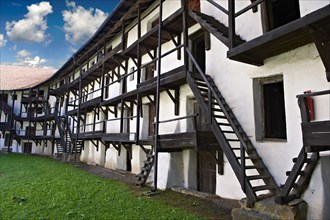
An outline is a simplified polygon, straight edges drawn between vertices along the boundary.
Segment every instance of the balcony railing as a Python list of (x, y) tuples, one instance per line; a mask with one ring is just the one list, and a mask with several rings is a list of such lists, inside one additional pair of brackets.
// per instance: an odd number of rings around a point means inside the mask
[[(80, 125), (79, 129), (79, 133), (102, 133), (104, 132), (105, 122), (106, 121), (99, 121), (101, 122), (90, 123), (82, 125)], [(72, 132), (74, 134), (78, 133), (77, 132), (77, 126), (74, 126)]]

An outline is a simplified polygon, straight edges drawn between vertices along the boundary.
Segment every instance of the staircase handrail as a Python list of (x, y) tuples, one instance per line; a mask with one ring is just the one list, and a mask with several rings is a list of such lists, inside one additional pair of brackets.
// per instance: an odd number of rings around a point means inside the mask
[(326, 95), (330, 94), (330, 90), (324, 90), (322, 91), (314, 92), (302, 94), (297, 95), (296, 97), (299, 98), (309, 97), (318, 96)]
[[(241, 146), (243, 146), (246, 151), (249, 151), (249, 147), (246, 143), (246, 141), (251, 141), (249, 140), (244, 140), (243, 136), (241, 134), (238, 130), (237, 127), (230, 117), (228, 112), (225, 108), (220, 100), (219, 101), (217, 96), (214, 96), (217, 100), (223, 112), (226, 116), (228, 121), (232, 127), (240, 141), (241, 141)], [(207, 79), (206, 75), (201, 69), (197, 62), (194, 58), (192, 54), (188, 48), (186, 48), (186, 50), (193, 63), (196, 67), (200, 75), (201, 75), (208, 87), (209, 98), (212, 95), (210, 94), (212, 91), (212, 94), (216, 94), (216, 92), (210, 84), (208, 79)]]
[(175, 118), (166, 120), (159, 121), (159, 123), (166, 123), (180, 120), (184, 119), (193, 118), (199, 115), (198, 113), (190, 115), (189, 115)]
[(219, 4), (217, 3), (213, 0), (206, 0), (221, 11), (227, 15), (229, 14), (228, 10), (223, 7)]

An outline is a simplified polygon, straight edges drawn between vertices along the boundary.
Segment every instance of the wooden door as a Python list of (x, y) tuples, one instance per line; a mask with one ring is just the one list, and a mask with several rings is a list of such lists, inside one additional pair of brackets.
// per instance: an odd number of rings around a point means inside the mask
[(127, 148), (126, 149), (126, 171), (132, 172), (130, 171), (132, 171), (132, 166), (131, 162), (132, 156), (132, 149), (133, 148), (129, 147)]
[[(205, 63), (206, 58), (205, 47), (205, 43), (204, 32), (198, 32), (191, 37), (191, 49), (194, 57), (199, 66), (204, 73), (205, 73), (206, 67), (206, 61)], [(192, 68), (190, 67), (189, 69), (195, 72), (197, 72), (197, 69), (194, 64)]]
[(153, 136), (154, 134), (154, 130), (155, 114), (155, 107), (153, 103), (151, 103), (148, 105), (149, 109), (149, 121), (148, 132), (149, 136)]
[(23, 150), (24, 153), (30, 154), (32, 151), (32, 143), (24, 143)]
[(148, 80), (153, 78), (154, 76), (155, 65), (153, 64), (151, 64), (147, 66), (146, 69), (146, 73), (145, 80)]
[(205, 131), (210, 130), (210, 129), (207, 123), (206, 115), (202, 113), (200, 108), (198, 102), (194, 102), (194, 114), (198, 114), (198, 116), (196, 118), (196, 126), (195, 130), (198, 131)]
[(214, 194), (215, 194), (216, 190), (216, 165), (211, 155), (207, 152), (198, 152), (197, 157), (198, 155), (198, 176), (197, 174), (198, 180), (198, 191), (203, 192)]

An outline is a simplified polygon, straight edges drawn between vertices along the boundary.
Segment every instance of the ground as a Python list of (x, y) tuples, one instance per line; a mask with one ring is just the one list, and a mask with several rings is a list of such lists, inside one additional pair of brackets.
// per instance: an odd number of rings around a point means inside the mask
[[(217, 219), (224, 220), (231, 219), (231, 210), (240, 206), (237, 200), (233, 200), (225, 199), (212, 195), (202, 194), (203, 198), (198, 197), (189, 195), (183, 194), (169, 190), (164, 191), (158, 190), (157, 193), (150, 195), (151, 199), (159, 200), (168, 204), (184, 209), (193, 214), (195, 214), (208, 219)], [(122, 171), (117, 171), (106, 169), (102, 167), (88, 165), (84, 163), (78, 163), (74, 166), (77, 166), (81, 169), (94, 174), (101, 177), (114, 179), (125, 183), (131, 188), (133, 193), (137, 196), (142, 196), (148, 194), (150, 191), (150, 187), (148, 186), (140, 188), (135, 185), (136, 176), (130, 173)], [(193, 191), (192, 194), (196, 194)]]

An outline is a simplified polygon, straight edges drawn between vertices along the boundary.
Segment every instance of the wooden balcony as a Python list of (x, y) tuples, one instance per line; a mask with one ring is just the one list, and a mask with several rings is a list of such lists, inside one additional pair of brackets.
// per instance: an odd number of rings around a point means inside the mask
[(316, 121), (314, 122), (302, 123), (303, 141), (305, 148), (305, 152), (314, 152), (325, 151), (330, 150), (330, 121)]
[(106, 142), (115, 143), (123, 143), (127, 144), (134, 143), (136, 142), (136, 138), (134, 133), (106, 133), (102, 135), (102, 141)]
[(248, 41), (229, 50), (227, 54), (228, 58), (241, 62), (259, 66), (263, 64), (265, 59), (275, 56), (302, 46), (314, 42), (313, 38), (315, 34), (319, 34), (324, 35), (329, 42), (330, 24), (330, 4), (301, 18), (293, 21), (287, 24), (272, 30), (252, 40)]
[(312, 98), (316, 99), (319, 96), (330, 95), (330, 90), (302, 94), (297, 96), (302, 119), (301, 128), (302, 126), (303, 145), (305, 149), (305, 152), (315, 152), (326, 151), (330, 150), (330, 120), (314, 121), (313, 115), (312, 117), (310, 113), (315, 111), (309, 107), (310, 102)]
[[(135, 100), (136, 100), (136, 96), (137, 94), (146, 95), (154, 95), (156, 91), (157, 87), (157, 77), (153, 77), (153, 78), (145, 81), (137, 85), (137, 89), (130, 91), (126, 93), (104, 101), (100, 104), (103, 106), (112, 106), (116, 105), (120, 103), (122, 98), (126, 101)], [(162, 91), (167, 88), (170, 89), (176, 89), (180, 87), (182, 85), (186, 83), (186, 74), (184, 71), (184, 66), (182, 66), (160, 75), (160, 81), (161, 91)]]
[[(84, 132), (80, 132), (78, 135), (78, 139), (81, 140), (100, 140), (103, 136), (103, 131), (88, 131)], [(76, 133), (74, 133), (72, 134), (72, 138), (73, 140), (77, 139), (77, 137)]]
[[(92, 99), (91, 99), (85, 102), (81, 103), (80, 110), (84, 112), (89, 112), (93, 110), (94, 108), (99, 106), (101, 102), (102, 98), (101, 97), (97, 97)], [(76, 107), (75, 109), (68, 111), (67, 114), (72, 115), (76, 115), (78, 113), (78, 109)]]

